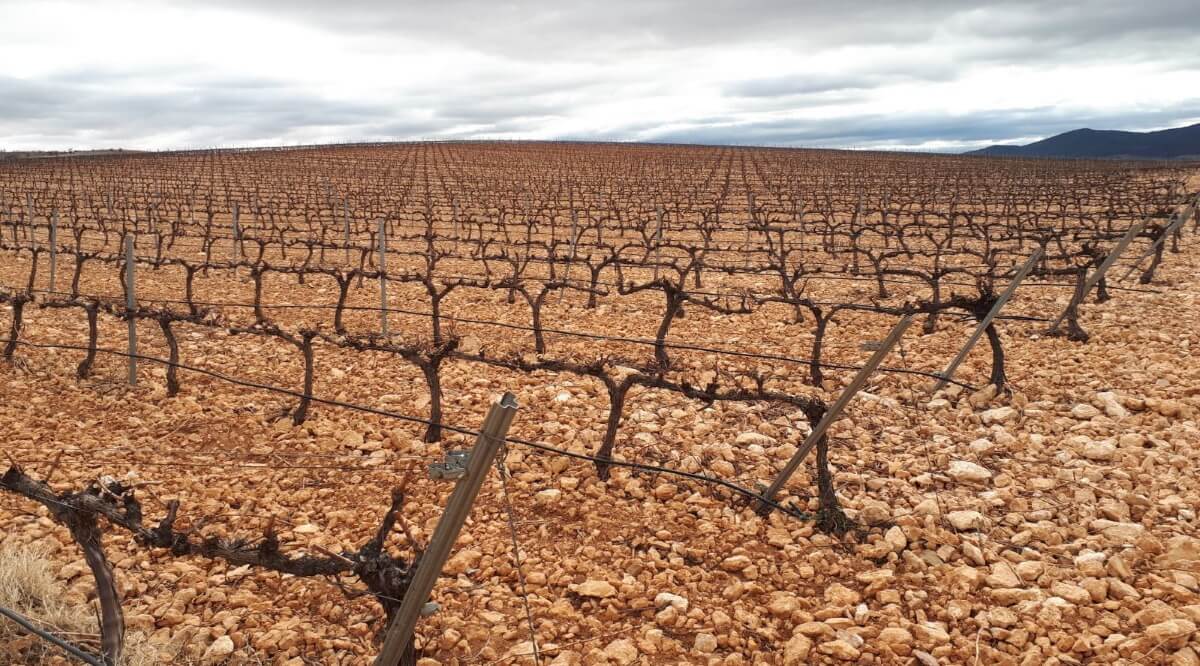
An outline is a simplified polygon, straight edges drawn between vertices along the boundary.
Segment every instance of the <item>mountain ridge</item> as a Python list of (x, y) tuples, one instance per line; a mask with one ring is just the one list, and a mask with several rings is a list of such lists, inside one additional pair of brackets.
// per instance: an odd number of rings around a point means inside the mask
[(970, 155), (1024, 157), (1095, 158), (1183, 159), (1190, 158), (1200, 158), (1200, 122), (1189, 126), (1144, 132), (1082, 128), (1066, 132), (1022, 146), (997, 144), (963, 154)]

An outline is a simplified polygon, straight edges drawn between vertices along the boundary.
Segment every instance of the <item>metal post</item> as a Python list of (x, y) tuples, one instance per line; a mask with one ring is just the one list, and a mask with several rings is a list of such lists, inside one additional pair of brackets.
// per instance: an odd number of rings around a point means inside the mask
[(894, 327), (871, 357), (841, 394), (833, 406), (829, 408), (798, 450), (762, 496), (770, 501), (787, 482), (808, 454), (817, 444), (853, 397), (863, 386), (874, 370), (879, 366), (913, 321), (913, 315), (905, 315)]
[[(1082, 304), (1092, 289), (1112, 266), (1137, 234), (1141, 231), (1145, 224), (1144, 220), (1132, 225), (1114, 248), (1109, 253), (1094, 273), (1085, 281), (1079, 304)], [(1069, 305), (1048, 328), (1050, 332), (1056, 331), (1068, 315), (1071, 306)]]
[(387, 295), (386, 260), (387, 245), (386, 234), (386, 220), (380, 219), (378, 225), (378, 252), (380, 300), (380, 315), (381, 335), (388, 336), (387, 313), (388, 300)]
[(1017, 288), (1044, 254), (1043, 249), (1039, 247), (1020, 268), (1006, 289), (999, 297), (985, 317), (979, 322), (974, 331), (966, 343), (940, 376), (941, 377), (931, 390), (935, 392), (942, 389), (953, 376), (958, 367), (962, 363), (1007, 302), (1011, 299)]
[(56, 288), (57, 239), (57, 230), (59, 218), (57, 210), (53, 210), (51, 217), (49, 235), (49, 244), (50, 248), (49, 261), (49, 290), (52, 294)]
[(513, 393), (505, 393), (498, 401), (492, 404), (469, 457), (466, 474), (458, 480), (427, 548), (418, 556), (412, 580), (387, 632), (380, 652), (375, 661), (375, 666), (397, 666), (405, 649), (412, 639), (418, 617), (430, 595), (494, 459), (519, 408)]
[(128, 383), (132, 386), (137, 384), (137, 342), (136, 319), (134, 315), (136, 307), (135, 282), (135, 241), (132, 233), (127, 233), (125, 238), (126, 272), (126, 305), (128, 317)]

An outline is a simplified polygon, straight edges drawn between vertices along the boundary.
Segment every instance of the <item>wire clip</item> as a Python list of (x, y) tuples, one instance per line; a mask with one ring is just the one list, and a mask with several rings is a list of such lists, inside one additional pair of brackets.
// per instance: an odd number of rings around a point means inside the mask
[(434, 479), (441, 479), (456, 480), (465, 475), (470, 456), (470, 451), (461, 450), (446, 451), (444, 462), (431, 464), (428, 466), (429, 478)]

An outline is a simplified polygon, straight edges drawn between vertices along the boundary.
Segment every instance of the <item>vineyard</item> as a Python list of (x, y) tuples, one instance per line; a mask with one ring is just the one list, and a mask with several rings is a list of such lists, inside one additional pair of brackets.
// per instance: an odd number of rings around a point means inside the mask
[[(66, 599), (95, 604), (93, 628), (70, 635), (27, 617), (0, 657), (25, 663), (1200, 663), (1200, 174), (1188, 163), (1052, 161), (779, 149), (566, 143), (420, 143), (14, 159), (0, 164), (0, 420), (7, 471), (0, 480), (0, 549), (32, 549), (51, 563)], [(437, 579), (412, 641), (388, 648), (408, 592)], [(461, 532), (442, 533), (466, 479), (483, 479)], [(506, 407), (511, 428), (494, 435), (492, 412)]]

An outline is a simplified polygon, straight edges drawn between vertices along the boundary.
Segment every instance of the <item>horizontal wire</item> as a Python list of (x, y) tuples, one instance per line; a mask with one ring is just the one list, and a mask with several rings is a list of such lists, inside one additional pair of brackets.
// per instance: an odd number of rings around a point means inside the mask
[[(665, 348), (716, 354), (762, 360), (787, 362), (811, 366), (814, 362), (809, 358), (749, 352), (665, 341), (661, 346)], [(595, 333), (543, 327), (540, 332), (594, 340), (655, 347), (659, 346), (655, 340), (618, 336), (611, 336)], [(443, 314), (437, 316), (442, 320), (503, 328), (528, 332), (537, 332), (536, 328), (524, 325)], [(182, 304), (204, 307), (227, 307), (253, 309), (253, 304), (231, 302), (161, 299), (139, 296), (138, 300), (153, 303)], [(423, 317), (432, 317), (433, 313), (390, 306), (386, 309), (378, 306), (347, 306), (342, 310), (353, 311), (384, 312)], [(898, 374), (907, 374), (942, 380), (942, 375), (933, 372), (888, 366), (880, 366), (877, 371)], [(74, 296), (68, 292), (40, 289), (32, 289), (27, 291), (68, 296), (75, 298), (96, 300), (105, 299), (116, 301), (123, 300), (124, 296), (79, 294)], [(262, 308), (289, 309), (336, 309), (335, 305), (319, 304), (315, 305), (282, 304), (278, 305), (261, 305)], [(817, 361), (819, 367), (837, 370), (861, 370), (862, 366)], [(1009, 315), (999, 318), (1026, 321), (1049, 321), (1045, 319)], [(953, 379), (947, 381), (971, 390), (977, 390), (975, 386)], [(884, 315), (891, 314), (863, 307), (863, 311)]]
[[(347, 402), (339, 400), (306, 395), (302, 392), (229, 376), (216, 371), (178, 363), (173, 363), (166, 359), (98, 347), (95, 352), (158, 363), (208, 376), (236, 385), (288, 395), (317, 403), (429, 426), (436, 426), (449, 431), (476, 437), (482, 435), (479, 431), (439, 422), (429, 419)], [(812, 517), (767, 498), (756, 492), (721, 478), (659, 466), (604, 458), (573, 452), (543, 443), (512, 436), (507, 436), (506, 440), (548, 453), (615, 467), (623, 467), (640, 471), (672, 475), (726, 488), (737, 494), (793, 516), (805, 519)], [(16, 340), (17, 345), (36, 348), (88, 351), (88, 347), (77, 345), (38, 343)], [(11, 339), (0, 339), (0, 343), (11, 343)]]

